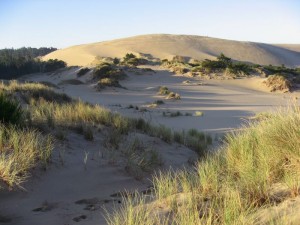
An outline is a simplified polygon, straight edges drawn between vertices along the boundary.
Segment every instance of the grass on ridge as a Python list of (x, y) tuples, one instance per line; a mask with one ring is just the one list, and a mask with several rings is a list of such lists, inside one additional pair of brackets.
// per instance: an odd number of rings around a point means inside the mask
[[(51, 138), (38, 132), (33, 128), (43, 128), (42, 130), (46, 132), (56, 132), (57, 128), (62, 129), (74, 129), (80, 131), (87, 140), (94, 140), (93, 127), (97, 125), (104, 125), (111, 129), (115, 130), (120, 136), (136, 131), (158, 138), (170, 144), (174, 141), (194, 149), (201, 156), (205, 155), (207, 147), (211, 142), (211, 137), (201, 134), (192, 137), (186, 132), (175, 132), (168, 128), (162, 125), (156, 126), (143, 119), (130, 119), (114, 113), (98, 105), (93, 105), (79, 100), (75, 100), (64, 94), (54, 92), (52, 88), (38, 83), (20, 83), (16, 81), (12, 81), (6, 84), (0, 84), (0, 91), (4, 92), (12, 99), (16, 99), (22, 104), (25, 117), (23, 127), (17, 128), (9, 126), (1, 126), (1, 140), (2, 144), (0, 154), (0, 180), (2, 180), (10, 186), (19, 185), (25, 180), (31, 168), (39, 164), (39, 161), (45, 162), (49, 159), (52, 148)], [(159, 161), (158, 156), (155, 151), (148, 151), (142, 156), (131, 158), (130, 165), (137, 164), (147, 169), (155, 161)], [(115, 138), (107, 137), (108, 144), (117, 147)], [(145, 164), (140, 164), (138, 160), (149, 161)], [(26, 150), (23, 151), (18, 150), (20, 146)], [(64, 135), (56, 135), (62, 139)], [(18, 166), (18, 159), (20, 162)]]

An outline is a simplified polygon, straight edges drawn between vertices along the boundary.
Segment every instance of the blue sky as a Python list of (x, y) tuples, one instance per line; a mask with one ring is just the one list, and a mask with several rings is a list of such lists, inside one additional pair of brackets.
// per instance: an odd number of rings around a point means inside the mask
[(177, 34), (190, 34), (245, 41), (251, 41), (271, 43), (300, 43), (300, 0), (264, 0), (254, 1), (232, 0), (141, 0), (24, 0), (0, 0), (0, 48), (11, 47), (17, 48), (22, 46), (31, 47), (51, 46), (61, 48), (73, 45), (114, 39), (142, 34), (164, 33)]

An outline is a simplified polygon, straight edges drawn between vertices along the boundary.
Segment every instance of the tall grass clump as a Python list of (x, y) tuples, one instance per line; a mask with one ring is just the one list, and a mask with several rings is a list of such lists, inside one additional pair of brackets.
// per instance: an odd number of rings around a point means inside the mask
[[(297, 106), (284, 110), (280, 110), (266, 119), (251, 123), (241, 131), (228, 135), (222, 148), (216, 153), (208, 155), (198, 163), (194, 170), (159, 174), (154, 177), (155, 197), (156, 201), (152, 205), (164, 205), (163, 211), (157, 207), (139, 216), (146, 221), (150, 215), (154, 218), (158, 215), (162, 218), (169, 218), (169, 224), (212, 224), (260, 224), (260, 219), (256, 216), (260, 209), (264, 209), (299, 195), (300, 191), (300, 134), (299, 130), (300, 122), (300, 110)], [(274, 197), (271, 190), (279, 184), (283, 185), (287, 193), (279, 197)], [(128, 213), (127, 209), (134, 210), (147, 206), (139, 204), (134, 208), (129, 204), (120, 209), (115, 215)], [(190, 129), (189, 136), (197, 136), (198, 132)], [(270, 224), (274, 222), (271, 217)]]
[(43, 98), (44, 100), (54, 102), (64, 103), (71, 102), (73, 98), (71, 98), (65, 94), (57, 93), (50, 87), (45, 85), (46, 84), (28, 82), (22, 83), (15, 80), (11, 80), (8, 84), (0, 83), (0, 90), (2, 90), (8, 93), (20, 93), (20, 97), (28, 104), (32, 98), (36, 100)]
[(45, 166), (50, 158), (51, 152), (53, 148), (53, 142), (51, 136), (44, 136), (40, 133), (34, 130), (28, 129), (19, 129), (11, 125), (7, 126), (0, 123), (0, 182), (0, 188), (4, 188), (6, 186), (11, 187), (16, 186), (20, 186), (22, 182), (24, 182), (29, 175), (30, 169), (36, 166), (40, 162)]
[(6, 94), (0, 90), (0, 122), (8, 124), (8, 123), (13, 124), (18, 124), (21, 122), (24, 115), (23, 111), (20, 105), (17, 101), (13, 100)]

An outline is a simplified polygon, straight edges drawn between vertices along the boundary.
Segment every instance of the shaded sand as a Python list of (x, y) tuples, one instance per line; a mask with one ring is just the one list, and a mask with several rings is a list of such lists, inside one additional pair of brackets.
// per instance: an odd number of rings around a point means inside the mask
[[(81, 224), (85, 225), (106, 224), (103, 215), (104, 211), (103, 207), (109, 210), (115, 205), (121, 204), (121, 198), (119, 193), (126, 190), (132, 192), (136, 190), (145, 191), (151, 184), (147, 176), (142, 180), (135, 179), (133, 175), (125, 171), (124, 166), (120, 161), (121, 157), (114, 160), (104, 148), (102, 142), (103, 136), (102, 132), (94, 134), (95, 140), (92, 142), (87, 141), (80, 135), (71, 132), (67, 136), (68, 140), (57, 144), (53, 154), (52, 161), (46, 171), (37, 168), (32, 172), (33, 176), (24, 185), (25, 190), (12, 191), (12, 192), (0, 190), (0, 225), (1, 223), (1, 217), (8, 221), (3, 224), (16, 225), (48, 225)], [(188, 166), (188, 160), (196, 158), (196, 153), (184, 147), (176, 145), (169, 145), (156, 138), (152, 138), (142, 135), (141, 138), (146, 146), (156, 149), (162, 157), (164, 165), (160, 169), (167, 169), (172, 166), (174, 168), (180, 168), (184, 165)], [(88, 154), (87, 164), (84, 163), (85, 154)]]
[[(157, 124), (163, 124), (177, 130), (194, 128), (212, 133), (220, 133), (225, 132), (240, 126), (243, 121), (248, 117), (253, 115), (258, 112), (266, 111), (274, 109), (279, 106), (283, 106), (291, 103), (295, 96), (299, 96), (298, 92), (282, 94), (283, 93), (270, 93), (266, 87), (262, 84), (264, 78), (250, 78), (235, 80), (202, 80), (198, 78), (194, 78), (175, 75), (157, 66), (152, 67), (157, 73), (146, 73), (137, 76), (135, 72), (129, 72), (129, 77), (119, 83), (127, 89), (115, 88), (108, 88), (98, 93), (92, 84), (76, 85), (61, 85), (59, 91), (64, 92), (71, 96), (93, 103), (103, 105), (130, 117), (141, 117)], [(47, 81), (57, 84), (62, 80), (76, 78), (76, 69), (74, 69), (60, 75), (36, 75), (29, 78), (30, 80), (39, 81)], [(156, 94), (160, 86), (166, 86), (172, 91), (181, 94), (181, 100), (168, 100), (163, 96)], [(165, 117), (161, 114), (168, 111), (173, 112), (179, 111), (183, 114), (188, 113), (194, 114), (197, 110), (203, 112), (203, 116), (199, 117), (193, 116)], [(155, 108), (147, 108), (148, 105), (157, 100), (163, 100), (165, 104), (160, 105)], [(128, 109), (129, 104), (130, 105), (148, 109), (146, 112), (142, 110)], [(80, 78), (82, 81), (86, 82), (89, 74)], [(185, 83), (186, 79), (190, 82)]]
[(299, 45), (275, 45), (250, 42), (244, 42), (221, 39), (200, 36), (188, 35), (153, 34), (151, 35), (144, 35), (108, 41), (81, 45), (74, 46), (53, 52), (44, 57), (45, 60), (58, 58), (67, 62), (69, 66), (74, 65), (79, 65), (81, 66), (88, 65), (93, 62), (96, 56), (105, 57), (122, 57), (129, 52), (137, 54), (141, 53), (145, 53), (149, 54), (153, 57), (163, 59), (171, 59), (176, 55), (184, 56), (190, 58), (201, 60), (208, 58), (213, 59), (221, 53), (223, 53), (235, 60), (250, 62), (260, 64), (267, 64), (279, 65), (284, 64), (288, 66), (299, 66), (300, 58)]

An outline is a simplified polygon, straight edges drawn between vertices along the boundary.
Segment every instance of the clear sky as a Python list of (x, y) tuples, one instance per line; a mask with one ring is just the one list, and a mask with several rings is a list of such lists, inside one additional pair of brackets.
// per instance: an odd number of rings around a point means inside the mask
[(17, 48), (22, 46), (31, 47), (51, 46), (61, 48), (73, 45), (114, 39), (142, 34), (166, 33), (173, 34), (190, 34), (222, 38), (235, 40), (271, 43), (295, 43), (300, 44), (300, 0), (294, 0), (165, 0), (0, 0), (0, 48), (11, 47)]

